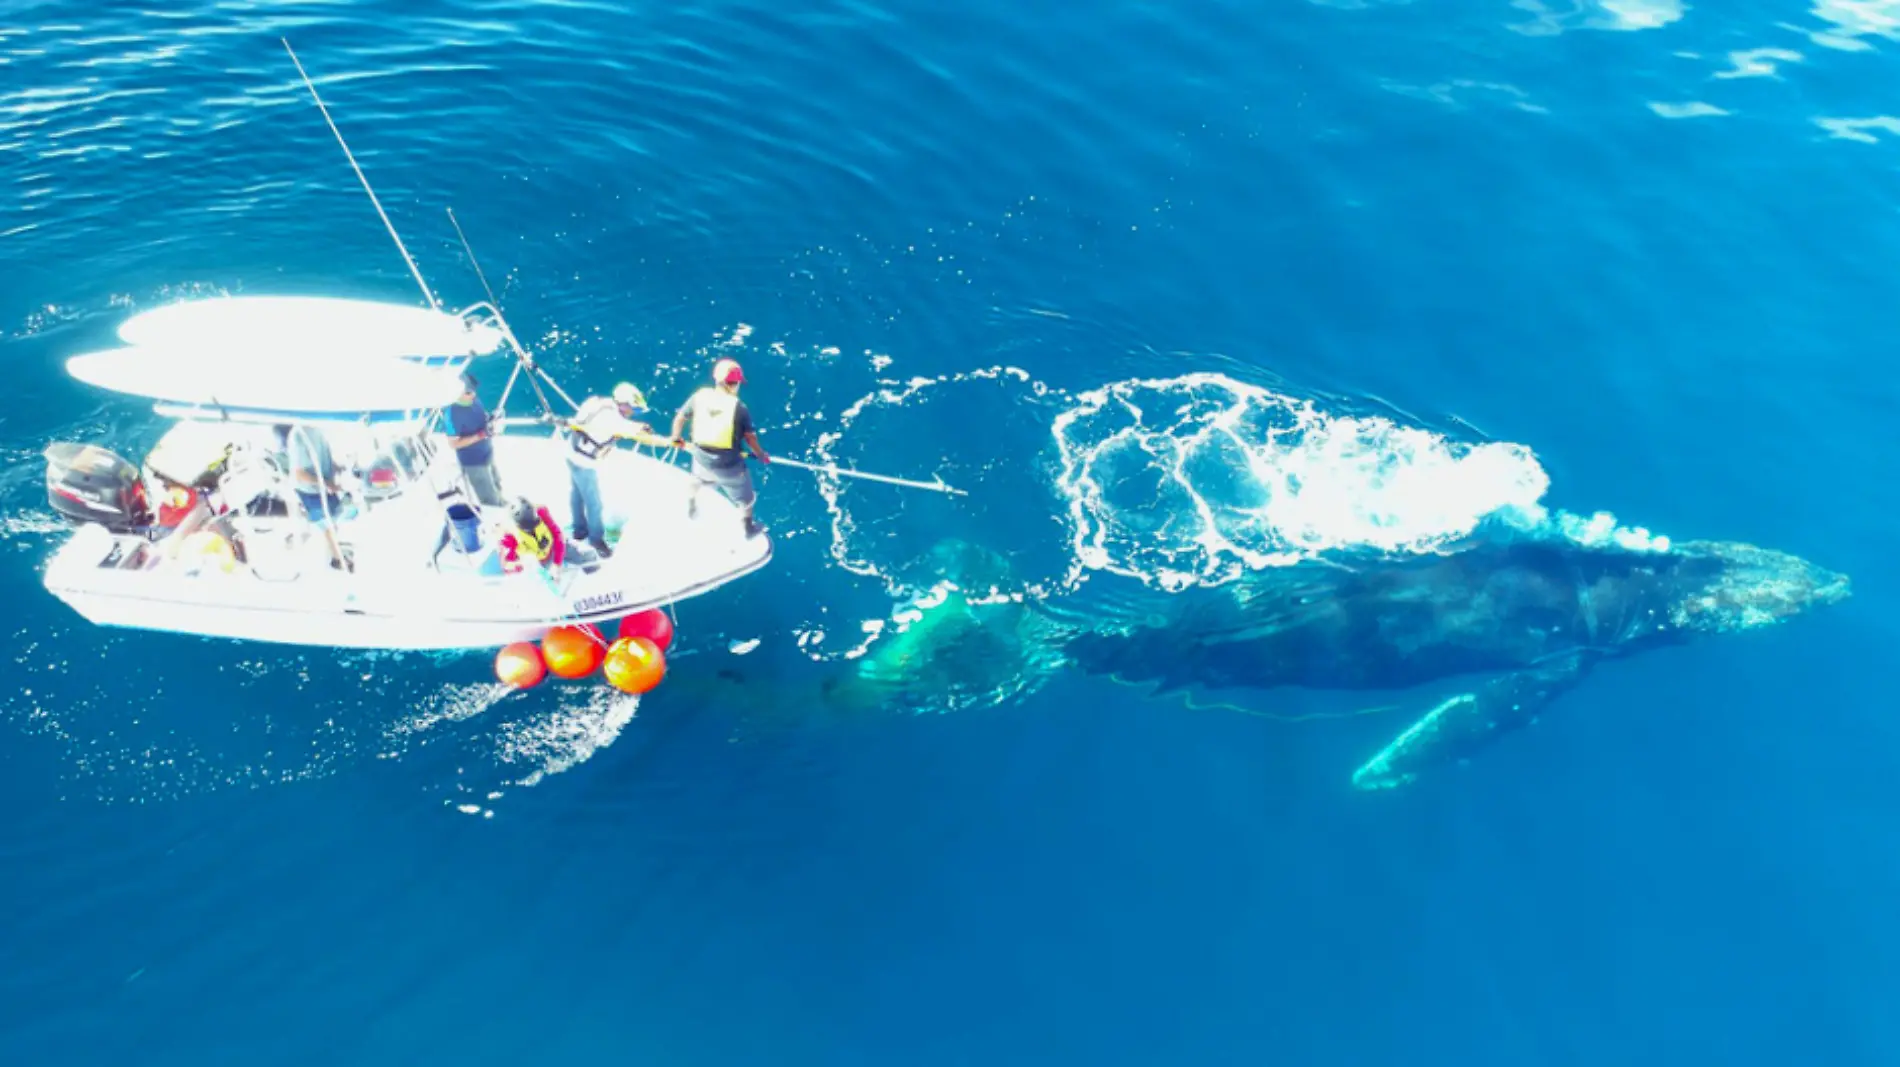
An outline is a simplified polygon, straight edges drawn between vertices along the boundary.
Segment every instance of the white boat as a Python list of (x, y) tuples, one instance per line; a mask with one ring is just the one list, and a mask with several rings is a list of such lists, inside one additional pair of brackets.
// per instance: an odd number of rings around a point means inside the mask
[[(397, 649), (487, 648), (540, 637), (557, 625), (598, 624), (707, 592), (764, 567), (773, 553), (768, 536), (747, 536), (743, 516), (718, 490), (707, 489), (689, 514), (692, 475), (665, 457), (623, 447), (606, 454), (598, 471), (610, 556), (570, 545), (565, 565), (504, 574), (497, 548), (509, 517), (478, 506), (442, 427), (442, 410), (461, 395), (460, 373), (474, 361), (499, 352), (514, 364), (496, 411), (525, 380), (541, 412), (535, 418), (499, 420), (491, 443), (503, 493), (547, 508), (562, 529), (571, 528), (565, 420), (575, 403), (520, 345), (492, 298), (455, 314), (441, 309), (298, 61), (297, 68), (421, 289), (427, 307), (333, 297), (247, 296), (189, 300), (134, 315), (119, 328), (122, 347), (73, 357), (67, 371), (94, 386), (148, 401), (174, 425), (138, 465), (100, 446), (60, 442), (46, 449), (49, 502), (78, 527), (45, 567), (45, 587), (83, 616), (100, 625), (312, 646)], [(284, 432), (320, 436), (345, 473), (333, 528), (343, 554), (338, 561), (323, 530), (305, 517), (284, 458)], [(558, 413), (543, 384), (569, 406)]]
[[(176, 422), (137, 466), (97, 446), (62, 444), (48, 449), (49, 500), (79, 527), (45, 568), (45, 586), (96, 624), (304, 645), (406, 649), (486, 648), (539, 637), (553, 626), (604, 622), (706, 592), (765, 566), (773, 551), (767, 535), (746, 536), (741, 513), (715, 490), (702, 491), (696, 513), (688, 514), (691, 473), (657, 454), (623, 447), (603, 458), (599, 478), (612, 556), (574, 560), (550, 573), (536, 566), (504, 575), (496, 547), (509, 522), (504, 510), (477, 506), (441, 426), (440, 410), (460, 395), (459, 370), (474, 354), (445, 344), (405, 343), (403, 351), (334, 349), (326, 363), (302, 362), (303, 352), (321, 348), (325, 329), (340, 337), (397, 312), (477, 319), (485, 304), (460, 315), (374, 302), (330, 302), (327, 327), (303, 321), (288, 351), (260, 332), (247, 346), (193, 345), (192, 330), (220, 337), (220, 323), (260, 313), (246, 298), (218, 298), (171, 307), (182, 327), (157, 343), (73, 357), (68, 371), (95, 386), (147, 399)], [(545, 506), (564, 530), (571, 527), (565, 429), (545, 418), (506, 420), (493, 439), (496, 470), (505, 494)], [(347, 475), (335, 527), (350, 568), (334, 568), (327, 540), (303, 514), (284, 463), (280, 425), (323, 437)], [(181, 521), (158, 524), (161, 496), (183, 486), (198, 498)], [(464, 529), (477, 544), (464, 549)]]

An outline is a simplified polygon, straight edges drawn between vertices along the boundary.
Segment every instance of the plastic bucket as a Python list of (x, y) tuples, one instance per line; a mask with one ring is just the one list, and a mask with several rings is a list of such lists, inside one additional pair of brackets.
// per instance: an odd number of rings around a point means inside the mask
[(480, 520), (475, 511), (467, 505), (458, 503), (450, 506), (446, 512), (462, 551), (471, 553), (477, 551), (481, 546)]

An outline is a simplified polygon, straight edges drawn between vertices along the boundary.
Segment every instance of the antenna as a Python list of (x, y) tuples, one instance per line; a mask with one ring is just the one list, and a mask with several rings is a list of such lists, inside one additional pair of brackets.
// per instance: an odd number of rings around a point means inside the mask
[(287, 39), (280, 38), (307, 87), (351, 165), (431, 307), (439, 310), (442, 306), (430, 289), (383, 208), (368, 180), (343, 137)]

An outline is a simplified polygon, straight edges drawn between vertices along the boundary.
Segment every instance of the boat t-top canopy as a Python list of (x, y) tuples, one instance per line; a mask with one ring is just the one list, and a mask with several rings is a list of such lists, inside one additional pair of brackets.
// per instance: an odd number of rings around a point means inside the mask
[(456, 402), (463, 390), (460, 372), (455, 366), (431, 366), (402, 360), (350, 358), (304, 361), (241, 360), (216, 353), (196, 356), (176, 351), (126, 347), (79, 355), (67, 360), (66, 369), (74, 378), (108, 390), (159, 401), (163, 412), (180, 418), (193, 415), (247, 422), (413, 419)]
[(224, 296), (180, 301), (134, 315), (119, 327), (119, 338), (133, 348), (270, 363), (345, 358), (391, 359), (428, 363), (462, 363), (495, 352), (503, 343), (503, 331), (495, 325), (448, 311), (383, 301), (313, 296)]

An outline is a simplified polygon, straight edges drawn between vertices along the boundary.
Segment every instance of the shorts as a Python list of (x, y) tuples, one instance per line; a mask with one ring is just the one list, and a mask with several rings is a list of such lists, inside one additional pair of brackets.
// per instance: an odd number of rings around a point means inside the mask
[(297, 494), (307, 520), (321, 525), (326, 522), (325, 508), (328, 507), (328, 520), (334, 520), (341, 512), (341, 500), (336, 494), (328, 494), (327, 499), (319, 493), (298, 489)]
[(756, 497), (748, 468), (741, 454), (735, 453), (736, 461), (728, 465), (716, 463), (709, 454), (698, 448), (692, 448), (692, 473), (701, 483), (719, 486), (734, 503), (743, 507), (752, 503)]

